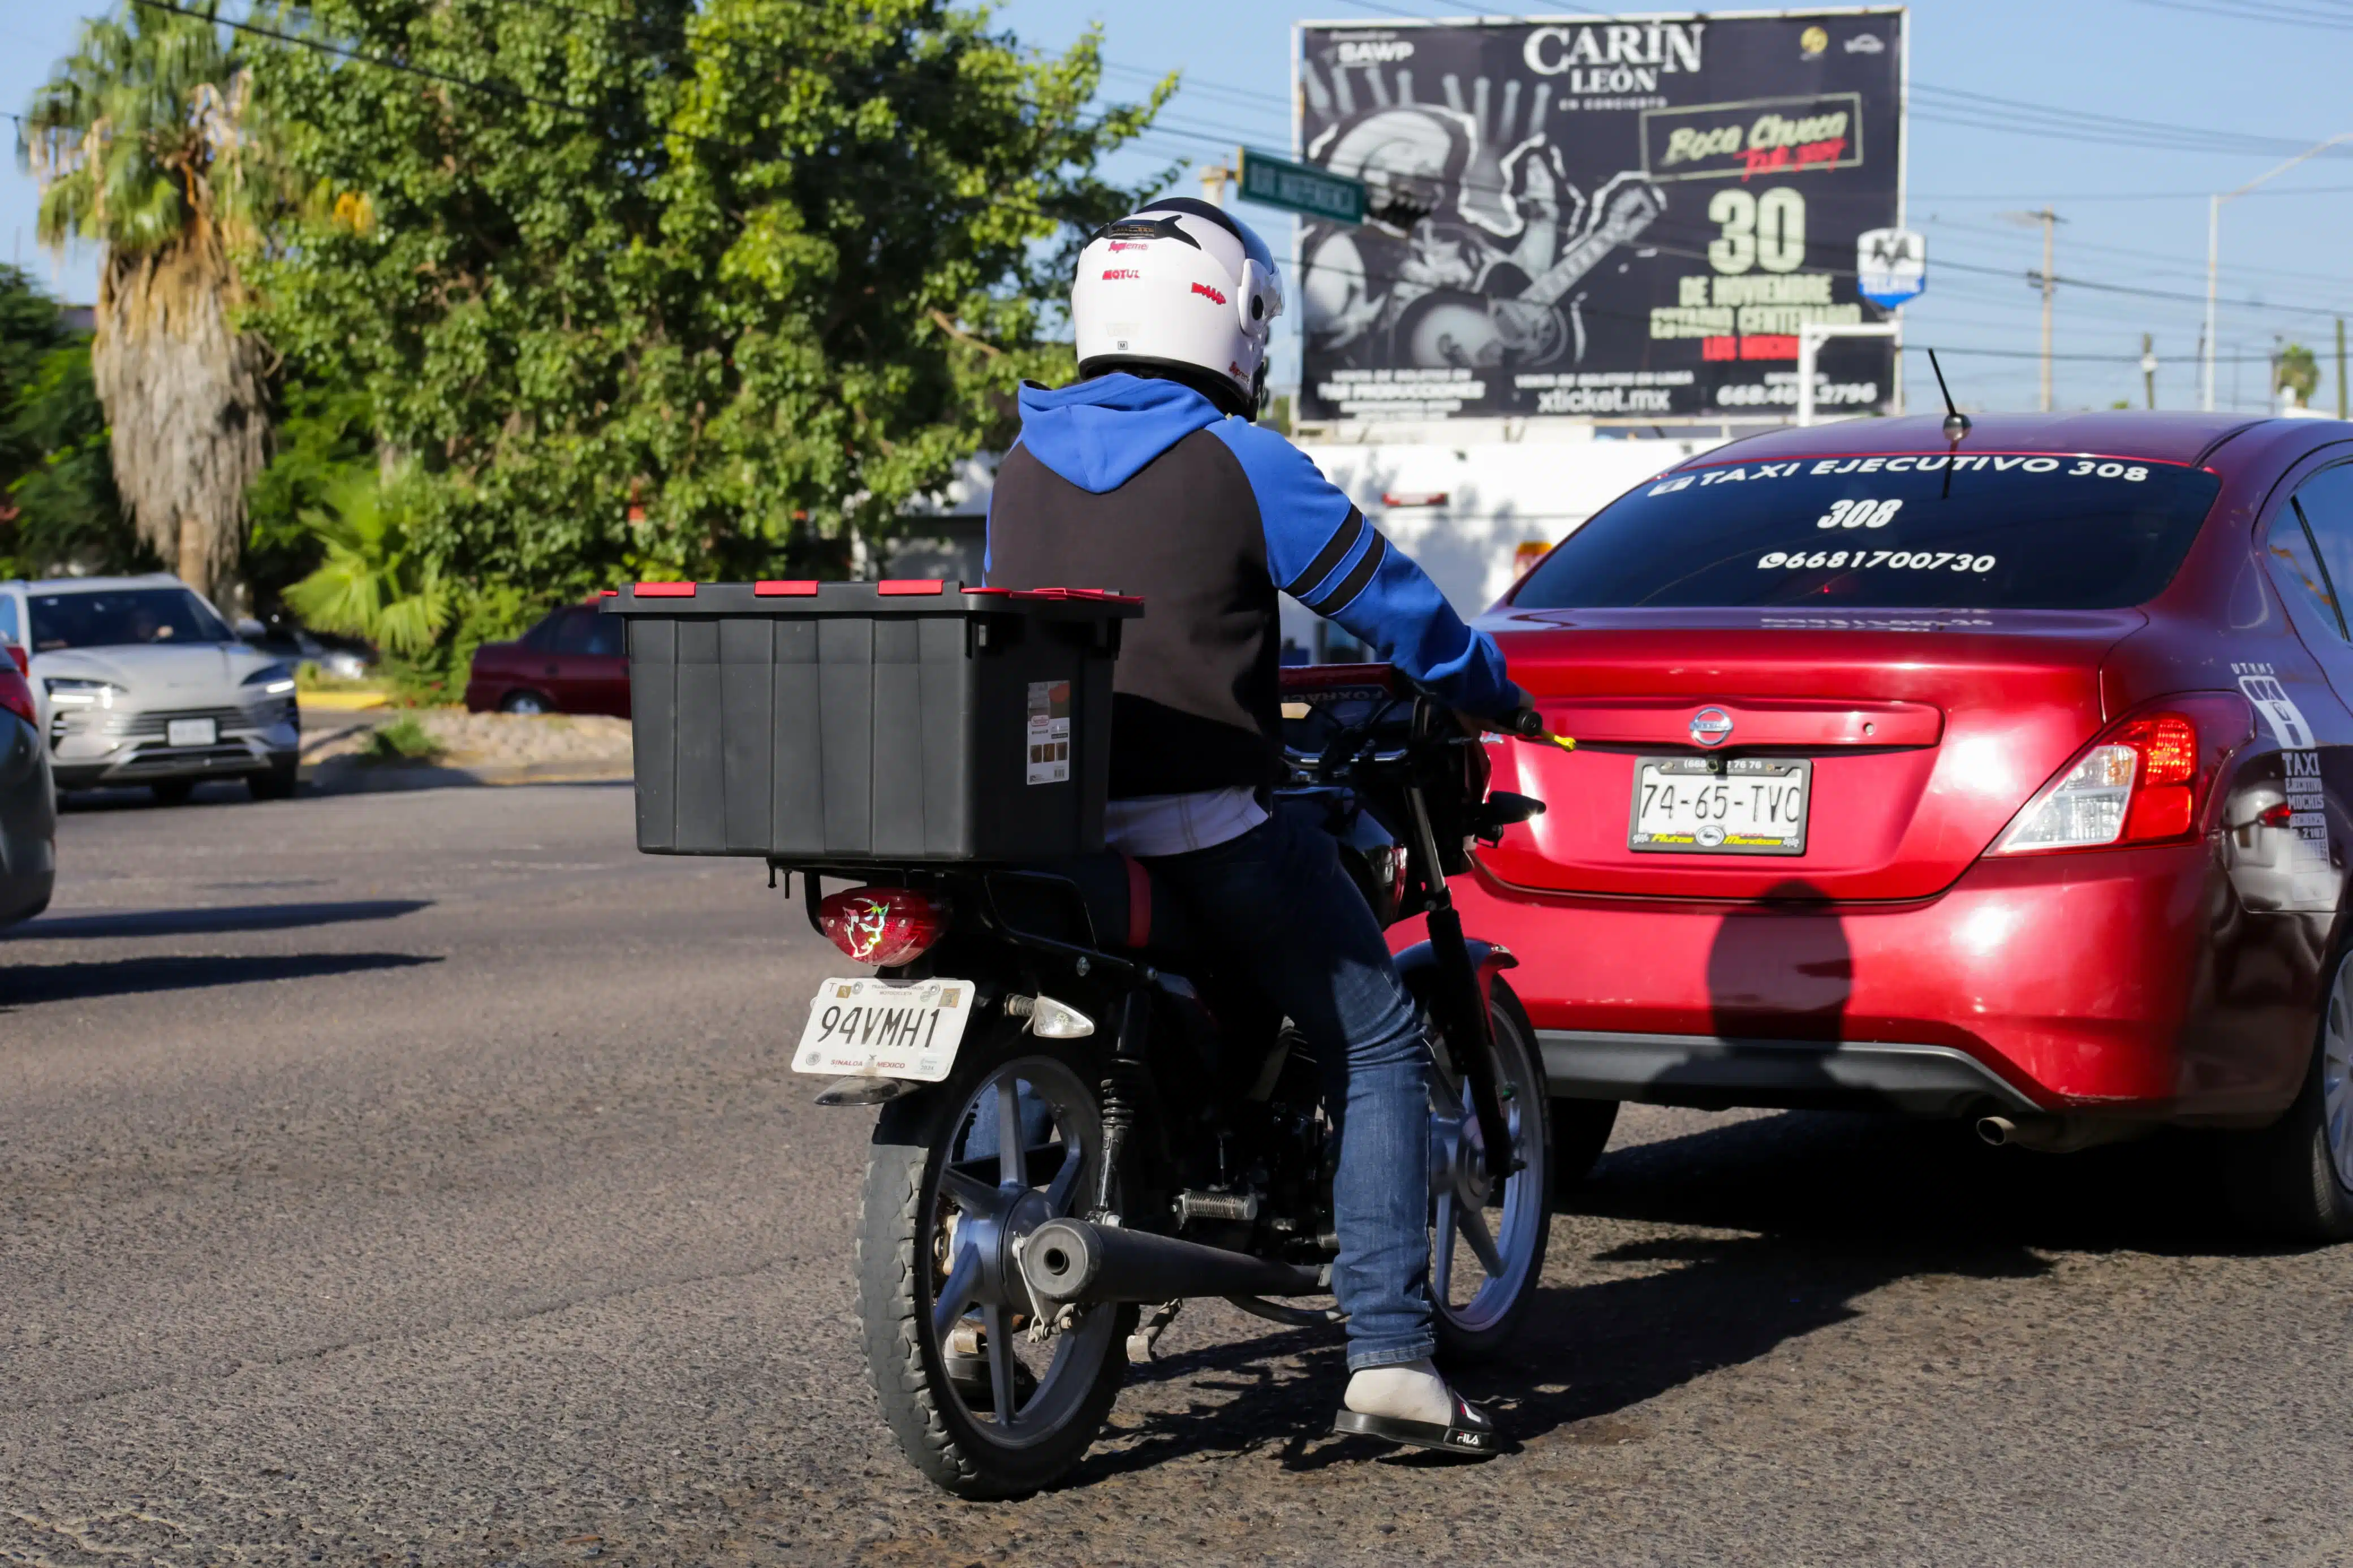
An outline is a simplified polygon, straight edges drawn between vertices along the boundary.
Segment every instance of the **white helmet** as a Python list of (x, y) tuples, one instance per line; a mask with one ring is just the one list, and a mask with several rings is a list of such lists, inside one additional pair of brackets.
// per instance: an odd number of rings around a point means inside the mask
[(1202, 200), (1178, 196), (1159, 199), (1099, 231), (1082, 250), (1071, 300), (1079, 369), (1082, 377), (1125, 367), (1176, 372), (1229, 411), (1254, 419), (1265, 403), (1266, 353), (1274, 320), (1282, 311), (1282, 281), (1268, 247), (1250, 228)]

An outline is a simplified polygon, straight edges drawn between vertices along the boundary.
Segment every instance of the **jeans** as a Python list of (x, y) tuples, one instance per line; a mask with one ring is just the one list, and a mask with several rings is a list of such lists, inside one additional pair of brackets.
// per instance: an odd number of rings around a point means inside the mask
[(1221, 846), (1149, 860), (1150, 868), (1182, 899), (1222, 959), (1249, 977), (1292, 1019), (1315, 1054), (1340, 1131), (1334, 1197), (1340, 1249), (1335, 1269), (1335, 1296), (1347, 1316), (1348, 1365), (1352, 1371), (1411, 1362), (1434, 1352), (1430, 1295), (1428, 1055), (1421, 1025), (1369, 907), (1339, 864), (1336, 843), (1315, 823), (1320, 811), (1279, 808), (1268, 821)]

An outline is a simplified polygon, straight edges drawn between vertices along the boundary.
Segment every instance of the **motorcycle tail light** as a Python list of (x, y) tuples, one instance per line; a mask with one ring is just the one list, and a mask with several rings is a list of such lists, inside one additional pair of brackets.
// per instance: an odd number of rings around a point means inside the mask
[(944, 901), (913, 889), (870, 886), (828, 895), (819, 904), (818, 923), (825, 935), (849, 958), (860, 963), (889, 968), (912, 962), (934, 946), (948, 929), (948, 908)]
[(19, 676), (29, 677), (29, 653), (21, 644), (11, 642), (0, 643), (0, 649), (5, 649)]
[(2242, 699), (2221, 695), (2179, 700), (2179, 709), (2135, 716), (2113, 725), (2083, 752), (2018, 815), (1993, 851), (2005, 854), (2166, 842), (2192, 836), (2204, 795), (2215, 776), (2221, 757), (2241, 743), (2251, 731), (2252, 720)]

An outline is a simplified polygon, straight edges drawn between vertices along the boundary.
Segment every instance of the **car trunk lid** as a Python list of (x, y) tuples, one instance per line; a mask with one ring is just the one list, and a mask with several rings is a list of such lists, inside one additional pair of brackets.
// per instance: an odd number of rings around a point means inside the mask
[[(2106, 650), (2146, 622), (2138, 610), (1928, 612), (1827, 616), (1781, 610), (1502, 610), (1483, 621), (1554, 731), (1577, 738), (1575, 752), (1505, 741), (1493, 745), (1496, 785), (1545, 799), (1548, 810), (1480, 855), (1483, 868), (1505, 883), (1537, 889), (1653, 898), (1904, 900), (1930, 896), (1951, 885), (2042, 784), (2103, 725), (2100, 664)], [(1639, 758), (1811, 759), (1804, 852), (1797, 854), (1683, 853), (1630, 847)]]

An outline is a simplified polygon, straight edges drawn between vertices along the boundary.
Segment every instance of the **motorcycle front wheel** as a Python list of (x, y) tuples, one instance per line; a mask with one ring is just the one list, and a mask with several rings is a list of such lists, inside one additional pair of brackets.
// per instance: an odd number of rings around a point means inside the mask
[(1499, 976), (1493, 980), (1490, 1016), (1495, 1076), (1517, 1167), (1498, 1186), (1488, 1177), (1481, 1131), (1467, 1086), (1451, 1094), (1433, 1074), (1430, 1165), (1430, 1290), (1440, 1356), (1460, 1363), (1491, 1358), (1504, 1349), (1532, 1306), (1543, 1270), (1548, 1237), (1553, 1147), (1546, 1084), (1532, 1026), (1508, 984)]
[(1083, 1213), (1094, 1189), (1103, 1131), (1094, 1074), (1073, 1048), (1028, 1037), (1013, 1021), (1004, 1021), (967, 1047), (947, 1081), (882, 1108), (871, 1139), (857, 1255), (867, 1365), (884, 1417), (910, 1462), (942, 1489), (971, 1500), (1018, 1497), (1051, 1483), (1078, 1463), (1106, 1419), (1123, 1378), (1134, 1308), (1092, 1307), (1050, 1332), (1033, 1321), (1015, 1247), (1044, 1220)]

